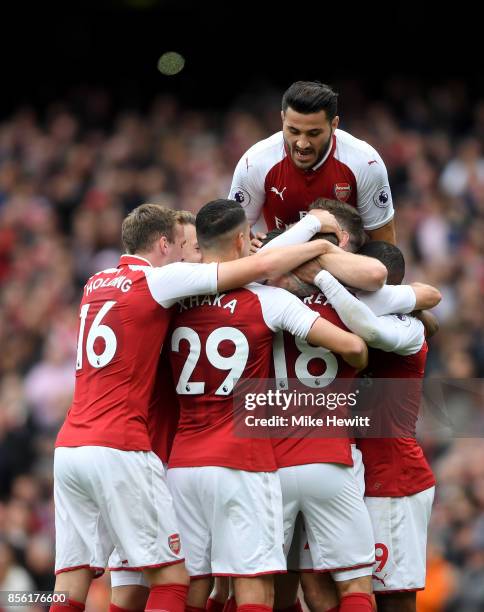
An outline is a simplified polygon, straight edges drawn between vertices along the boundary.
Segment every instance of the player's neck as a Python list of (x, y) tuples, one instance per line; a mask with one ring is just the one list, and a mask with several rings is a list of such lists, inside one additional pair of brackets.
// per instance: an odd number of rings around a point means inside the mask
[(231, 261), (240, 258), (239, 254), (234, 251), (227, 252), (221, 251), (205, 251), (202, 255), (202, 263), (214, 263), (212, 262), (221, 263)]
[(168, 263), (172, 263), (169, 258), (162, 255), (158, 253), (154, 253), (150, 252), (149, 253), (143, 252), (138, 252), (132, 255), (135, 257), (138, 257), (150, 263), (154, 267), (161, 267), (168, 264)]

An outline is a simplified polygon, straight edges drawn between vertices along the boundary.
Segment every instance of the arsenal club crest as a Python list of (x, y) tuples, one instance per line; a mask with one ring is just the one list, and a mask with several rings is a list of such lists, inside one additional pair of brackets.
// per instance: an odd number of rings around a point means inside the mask
[(168, 543), (170, 548), (173, 553), (177, 555), (180, 553), (181, 547), (180, 537), (179, 534), (173, 534), (168, 537)]
[(336, 183), (334, 186), (334, 194), (337, 200), (343, 202), (347, 202), (351, 194), (351, 187), (349, 183)]

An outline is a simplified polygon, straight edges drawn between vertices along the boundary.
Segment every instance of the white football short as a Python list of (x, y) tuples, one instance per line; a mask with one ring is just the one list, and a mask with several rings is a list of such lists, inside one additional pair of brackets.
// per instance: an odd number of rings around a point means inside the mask
[(183, 561), (179, 532), (171, 498), (162, 465), (158, 457), (153, 452), (127, 451), (98, 446), (60, 447), (55, 450), (54, 467), (54, 485), (56, 544), (56, 573), (88, 566), (99, 574), (104, 572), (114, 548), (118, 551), (120, 564), (122, 568), (141, 569), (172, 564)]
[(435, 490), (435, 486), (414, 495), (403, 497), (367, 497), (365, 500), (373, 526), (375, 537), (376, 558), (373, 573), (373, 588), (375, 592), (416, 591), (425, 588), (427, 531)]
[[(125, 570), (122, 563), (122, 560), (116, 548), (115, 548), (109, 559), (108, 564), (110, 571), (111, 588), (122, 586), (128, 586), (132, 585), (139, 586), (143, 586), (149, 589), (149, 584), (141, 570)], [(162, 462), (163, 471), (166, 477), (167, 467), (167, 463)]]
[(282, 500), (279, 479), (276, 472), (252, 472), (214, 466), (174, 468), (168, 470), (168, 483), (173, 496), (186, 556), (186, 565), (190, 576), (199, 577), (211, 575), (226, 576), (254, 576), (269, 573), (286, 572), (286, 565), (283, 549), (283, 533)]
[(335, 580), (341, 581), (371, 574), (374, 558), (374, 541), (370, 518), (363, 499), (364, 483), (364, 470), (362, 465), (360, 450), (353, 448), (354, 467), (349, 467), (330, 463), (310, 464), (283, 468), (278, 471), (281, 481), (284, 505), (285, 551), (288, 556), (288, 568), (294, 571), (302, 571), (331, 572)]

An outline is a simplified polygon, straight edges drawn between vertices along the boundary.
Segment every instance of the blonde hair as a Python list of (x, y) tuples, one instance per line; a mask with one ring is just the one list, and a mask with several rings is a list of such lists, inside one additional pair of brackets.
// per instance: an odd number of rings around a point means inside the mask
[(194, 225), (195, 227), (196, 222), (196, 218), (194, 214), (188, 211), (182, 210), (180, 210), (175, 212), (177, 222), (182, 225)]

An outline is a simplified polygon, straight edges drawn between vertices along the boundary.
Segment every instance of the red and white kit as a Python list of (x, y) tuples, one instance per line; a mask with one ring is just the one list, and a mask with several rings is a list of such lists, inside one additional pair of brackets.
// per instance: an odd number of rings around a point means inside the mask
[[(296, 527), (293, 546), (300, 552), (298, 556), (293, 549), (288, 559), (291, 569), (326, 572), (331, 571), (335, 580), (345, 580), (371, 574), (374, 558), (374, 541), (368, 512), (364, 503), (361, 483), (359, 453), (355, 448), (352, 452), (351, 438), (290, 437), (272, 440), (279, 471), (284, 507), (285, 552), (288, 556)], [(287, 386), (287, 379), (298, 379), (301, 384), (326, 392), (330, 391), (332, 381), (355, 378), (357, 372), (340, 357), (323, 348), (311, 346), (305, 341), (281, 332), (276, 335), (274, 343), (274, 372), (278, 387)], [(303, 300), (315, 312), (338, 327), (347, 330), (336, 312), (322, 293), (317, 292)], [(299, 512), (303, 515), (307, 537), (302, 537), (295, 522)], [(358, 467), (356, 473), (353, 465), (353, 452)]]
[[(150, 402), (148, 421), (149, 431), (153, 452), (161, 459), (166, 474), (166, 471), (169, 457), (178, 422), (179, 414), (178, 398), (174, 386), (167, 349), (163, 348), (158, 364), (154, 388)], [(116, 549), (109, 558), (110, 579), (112, 587), (131, 585), (140, 585), (148, 588), (149, 584), (141, 571), (124, 570), (123, 560)]]
[[(427, 532), (435, 490), (435, 479), (417, 439), (413, 438), (361, 439), (357, 441), (365, 463), (366, 503), (372, 520), (376, 544), (376, 560), (373, 576), (373, 589), (378, 592), (415, 591), (425, 588)], [(371, 350), (368, 373), (375, 378), (403, 378), (416, 379), (423, 378), (427, 353), (427, 346), (425, 341), (418, 352), (407, 356)], [(416, 426), (420, 401), (412, 384), (407, 394), (399, 393), (386, 400), (393, 402), (392, 413), (403, 415), (406, 423), (412, 421)]]
[(334, 132), (332, 145), (324, 158), (310, 170), (303, 170), (296, 167), (286, 151), (282, 131), (252, 146), (242, 157), (235, 170), (229, 197), (237, 201), (244, 207), (251, 226), (260, 231), (282, 228), (297, 221), (306, 214), (309, 204), (319, 197), (339, 200), (356, 207), (361, 216), (366, 230), (374, 230), (387, 224), (392, 218), (394, 213), (387, 172), (384, 162), (374, 148), (344, 131), (338, 129)]
[(258, 389), (257, 379), (264, 381), (269, 377), (273, 332), (283, 329), (304, 339), (318, 316), (295, 297), (283, 290), (251, 283), (246, 287), (220, 295), (188, 298), (179, 302), (171, 341), (173, 373), (180, 404), (180, 420), (169, 461), (168, 479), (177, 510), (181, 533), (186, 552), (188, 570), (191, 576), (216, 575), (249, 576), (284, 571), (282, 501), (273, 449), (270, 439), (243, 438), (234, 436), (233, 409), (233, 388), (238, 379), (253, 379), (256, 393)]
[(217, 265), (177, 263), (154, 269), (148, 261), (136, 256), (123, 255), (117, 268), (105, 270), (91, 277), (85, 286), (81, 303), (74, 399), (57, 439), (54, 464), (54, 490), (56, 517), (56, 573), (82, 567), (91, 567), (102, 573), (115, 546), (124, 567), (137, 568), (159, 566), (182, 561), (182, 554), (177, 524), (161, 460), (152, 452), (148, 424), (148, 414), (158, 360), (172, 314), (171, 307), (178, 298), (196, 293), (215, 293), (217, 284)]
[[(378, 592), (412, 591), (424, 588), (425, 584), (427, 530), (434, 494), (435, 480), (421, 449), (414, 437), (421, 398), (421, 381), (424, 377), (427, 349), (423, 324), (412, 316), (385, 314), (381, 308), (385, 305), (397, 307), (399, 299), (408, 313), (412, 300), (406, 300), (404, 287), (398, 288), (393, 299), (380, 300), (393, 290), (389, 286), (377, 292), (368, 300), (364, 296), (359, 301), (327, 272), (323, 270), (314, 280), (325, 293), (347, 326), (362, 337), (372, 346), (366, 375), (378, 379), (408, 379), (408, 385), (399, 384), (394, 393), (375, 388), (375, 404), (382, 415), (394, 415), (399, 424), (404, 424), (410, 437), (381, 439), (367, 438), (358, 441), (365, 467), (366, 501), (372, 521), (376, 545), (376, 561), (373, 576), (374, 590)], [(369, 302), (382, 316), (377, 317), (368, 306)]]

